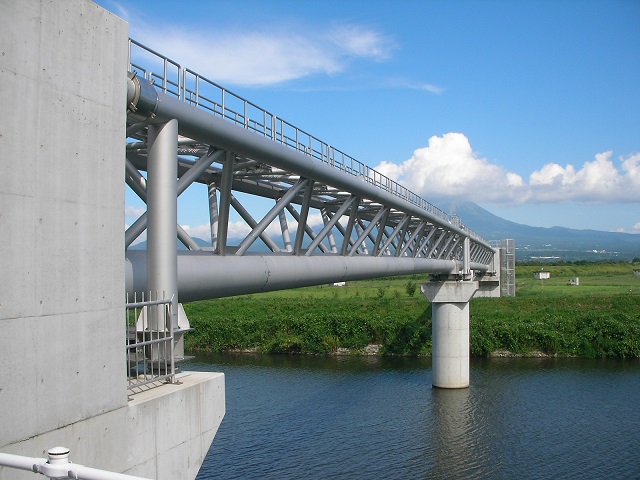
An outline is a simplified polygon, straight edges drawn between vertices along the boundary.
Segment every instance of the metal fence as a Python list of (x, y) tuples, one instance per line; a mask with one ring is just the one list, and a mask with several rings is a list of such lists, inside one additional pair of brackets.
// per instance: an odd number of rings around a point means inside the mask
[(172, 319), (172, 299), (159, 299), (158, 294), (152, 301), (150, 293), (145, 301), (145, 295), (143, 294), (139, 302), (136, 296), (131, 304), (127, 298), (125, 321), (126, 319), (127, 339), (126, 350), (128, 381), (127, 389), (131, 390), (148, 385), (161, 382), (173, 383), (175, 379), (174, 333)]
[(516, 252), (515, 239), (504, 239), (502, 240), (489, 241), (490, 245), (500, 251), (500, 297), (516, 297), (515, 262)]
[[(129, 39), (129, 69), (150, 81), (162, 92), (213, 114), (264, 137), (293, 149), (371, 184), (418, 207), (448, 223), (452, 223), (452, 219), (448, 214), (390, 178), (321, 140), (193, 71), (182, 67), (174, 61), (132, 39)], [(463, 225), (458, 226), (471, 237), (485, 243), (487, 242), (477, 234)]]

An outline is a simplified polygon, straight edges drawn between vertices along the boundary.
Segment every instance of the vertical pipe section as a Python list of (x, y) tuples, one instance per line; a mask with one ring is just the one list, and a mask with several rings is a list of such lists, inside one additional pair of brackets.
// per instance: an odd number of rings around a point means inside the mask
[(349, 217), (349, 218), (341, 249), (341, 255), (346, 255), (349, 246), (354, 225), (357, 217), (360, 201), (360, 197), (355, 196)]
[(217, 249), (218, 219), (218, 217), (217, 186), (212, 182), (208, 187), (209, 210), (210, 218), (211, 244), (214, 251), (218, 250)]
[(466, 278), (471, 276), (470, 259), (470, 239), (468, 236), (464, 238), (463, 249), (463, 274)]
[[(327, 237), (329, 241), (329, 245), (332, 253), (337, 253), (337, 245), (333, 233), (330, 231)], [(323, 209), (321, 212), (322, 219), (325, 226), (329, 223), (330, 218), (328, 213), (326, 209)]]
[(384, 207), (385, 211), (382, 218), (379, 223), (378, 228), (376, 239), (374, 243), (373, 252), (372, 251), (373, 256), (379, 256), (380, 247), (383, 236), (386, 231), (386, 227), (388, 219), (391, 209), (388, 207)]
[(226, 251), (230, 205), (230, 200), (233, 178), (233, 169), (235, 161), (235, 153), (227, 152), (224, 166), (223, 167), (220, 191), (220, 199), (218, 215), (217, 250), (215, 251), (221, 255), (225, 255)]
[(313, 194), (314, 181), (309, 179), (304, 195), (300, 213), (297, 219), (298, 223), (294, 247), (293, 254), (297, 256), (301, 254), (304, 234), (307, 229), (307, 222), (310, 205)]
[(290, 253), (293, 251), (292, 243), (290, 235), (287, 221), (285, 211), (283, 210), (279, 212), (279, 218), (280, 226), (282, 234), (283, 242), (285, 246), (285, 250)]
[[(149, 126), (149, 133), (147, 193), (147, 239), (148, 243), (147, 256), (147, 288), (151, 295), (158, 295), (168, 299), (173, 297), (172, 324), (177, 329), (178, 300), (177, 283), (177, 247), (176, 243), (177, 207), (177, 153), (178, 121), (174, 119), (162, 125)], [(157, 323), (150, 328), (165, 327), (158, 323), (164, 320), (152, 314), (150, 321)]]

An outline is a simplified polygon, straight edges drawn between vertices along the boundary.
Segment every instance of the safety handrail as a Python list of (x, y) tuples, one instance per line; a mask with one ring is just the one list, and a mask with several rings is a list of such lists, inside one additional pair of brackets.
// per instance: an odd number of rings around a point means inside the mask
[(40, 474), (52, 479), (104, 480), (149, 480), (141, 477), (135, 476), (97, 469), (78, 464), (72, 463), (69, 459), (69, 449), (62, 447), (55, 447), (48, 450), (48, 458), (29, 457), (20, 455), (4, 453), (0, 452), (0, 466), (27, 471)]

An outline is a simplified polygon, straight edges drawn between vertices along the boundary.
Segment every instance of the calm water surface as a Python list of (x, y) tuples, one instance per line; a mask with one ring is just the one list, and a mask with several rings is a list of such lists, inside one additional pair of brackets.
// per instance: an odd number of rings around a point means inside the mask
[(197, 479), (349, 479), (360, 478), (395, 479), (487, 479), (591, 478), (640, 479), (640, 361), (561, 359), (472, 359), (471, 388), (462, 390), (443, 390), (431, 388), (431, 360), (414, 358), (271, 356), (261, 355), (218, 355), (197, 358), (183, 369), (225, 372), (227, 412)]

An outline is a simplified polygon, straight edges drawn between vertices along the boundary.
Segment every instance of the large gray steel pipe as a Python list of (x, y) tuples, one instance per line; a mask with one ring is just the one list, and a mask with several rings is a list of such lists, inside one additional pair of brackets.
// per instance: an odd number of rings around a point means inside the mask
[[(458, 273), (460, 266), (456, 261), (406, 257), (398, 258), (389, 256), (377, 257), (360, 256), (350, 257), (328, 254), (306, 257), (293, 256), (285, 251), (281, 254), (247, 254), (243, 256), (228, 255), (223, 256), (204, 251), (197, 252), (181, 251), (178, 255), (178, 287), (181, 302), (185, 302), (316, 285), (337, 282), (406, 274), (435, 273), (446, 275)], [(142, 250), (128, 250), (126, 254), (126, 287), (130, 297), (135, 292), (145, 291), (146, 283), (147, 259), (146, 252)]]

